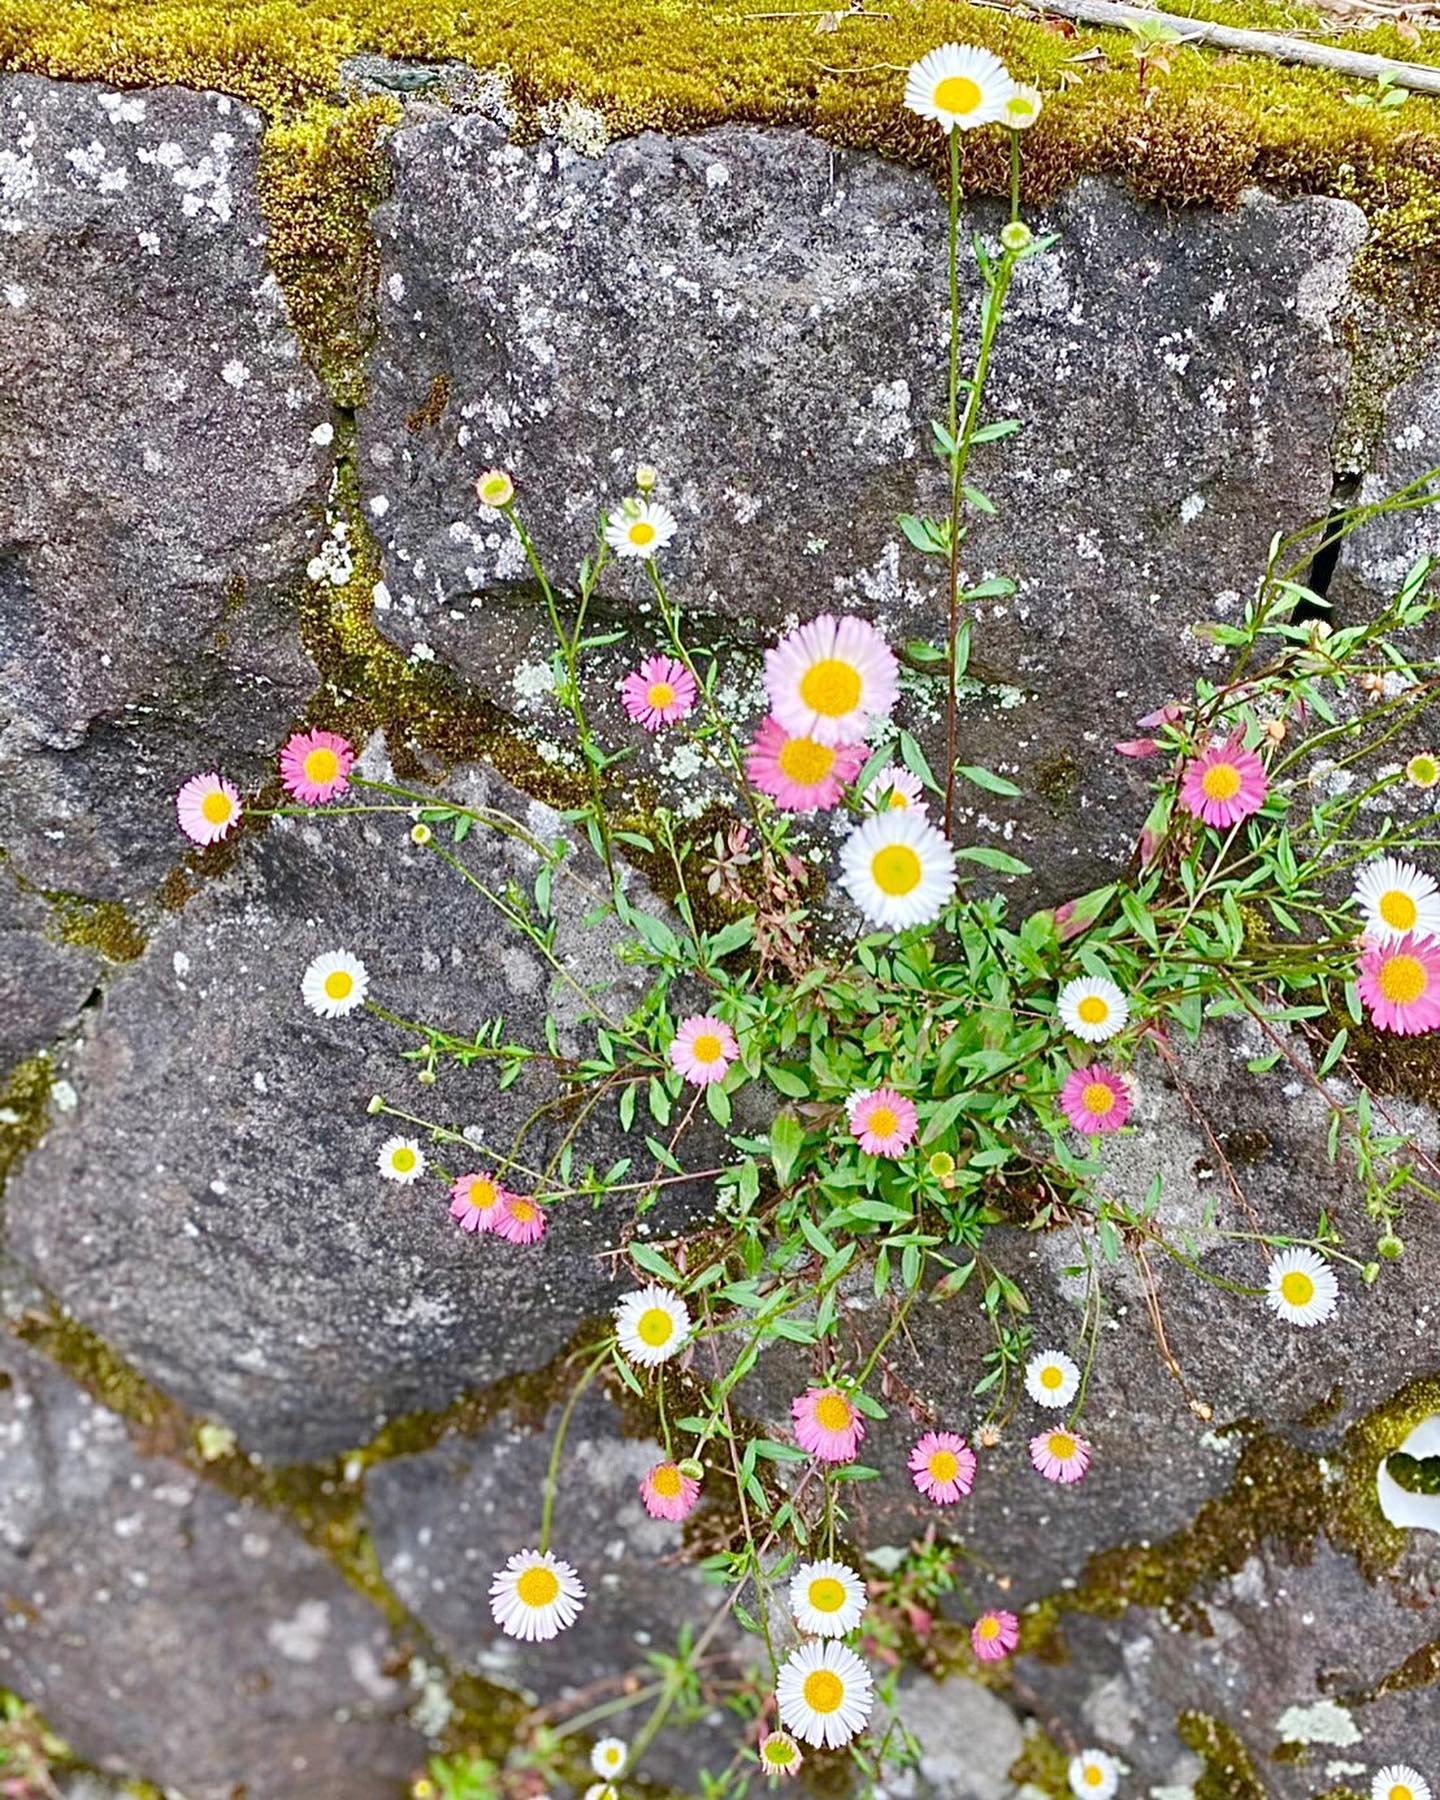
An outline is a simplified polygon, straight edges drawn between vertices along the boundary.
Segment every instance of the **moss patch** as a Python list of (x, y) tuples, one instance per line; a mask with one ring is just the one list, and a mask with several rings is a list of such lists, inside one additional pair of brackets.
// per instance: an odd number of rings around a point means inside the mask
[(63, 893), (49, 893), (44, 897), (51, 903), (49, 930), (61, 942), (93, 949), (108, 961), (121, 964), (137, 960), (147, 946), (148, 935), (121, 901), (95, 900)]
[(46, 1129), (49, 1097), (54, 1080), (54, 1067), (49, 1056), (43, 1054), (17, 1064), (9, 1073), (0, 1089), (0, 1193), (14, 1164), (39, 1142)]
[(1235, 1732), (1221, 1720), (1199, 1711), (1185, 1711), (1177, 1718), (1177, 1733), (1183, 1742), (1201, 1757), (1206, 1767), (1194, 1784), (1195, 1800), (1266, 1800), (1266, 1788), (1257, 1773), (1251, 1755)]

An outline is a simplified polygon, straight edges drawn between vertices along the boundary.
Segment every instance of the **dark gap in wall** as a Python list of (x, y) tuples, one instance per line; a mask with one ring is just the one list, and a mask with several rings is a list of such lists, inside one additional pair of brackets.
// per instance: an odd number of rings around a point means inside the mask
[(1358, 492), (1362, 477), (1359, 471), (1336, 472), (1332, 490), (1331, 506), (1320, 545), (1309, 566), (1304, 582), (1316, 599), (1299, 601), (1291, 615), (1293, 622), (1302, 623), (1318, 620), (1335, 623), (1334, 606), (1329, 600), (1329, 589), (1337, 567), (1344, 539), (1343, 526), (1346, 515)]

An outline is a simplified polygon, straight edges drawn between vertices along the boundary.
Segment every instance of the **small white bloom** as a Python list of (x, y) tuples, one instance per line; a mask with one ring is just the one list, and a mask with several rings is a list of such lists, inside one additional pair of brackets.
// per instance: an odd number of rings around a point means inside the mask
[(1298, 1326), (1306, 1327), (1323, 1322), (1334, 1312), (1338, 1297), (1338, 1282), (1332, 1269), (1322, 1257), (1309, 1248), (1297, 1247), (1283, 1251), (1271, 1259), (1266, 1279), (1266, 1301), (1277, 1315)]
[(954, 857), (949, 841), (915, 809), (879, 813), (863, 821), (847, 838), (840, 853), (842, 883), (869, 922), (895, 931), (931, 922), (939, 916), (957, 887)]
[(873, 1704), (873, 1684), (870, 1672), (854, 1651), (831, 1639), (809, 1642), (790, 1654), (780, 1669), (775, 1690), (782, 1724), (805, 1742), (818, 1747), (835, 1748), (845, 1745), (865, 1727)]
[(828, 1559), (803, 1564), (794, 1572), (790, 1584), (790, 1605), (797, 1624), (802, 1631), (825, 1637), (843, 1637), (856, 1627), (867, 1605), (865, 1584), (857, 1573), (841, 1563)]
[(1104, 1042), (1123, 1029), (1129, 1018), (1129, 1002), (1115, 983), (1106, 978), (1083, 976), (1070, 980), (1061, 990), (1057, 999), (1057, 1012), (1067, 1029), (1087, 1042)]
[(652, 1283), (637, 1292), (625, 1296), (614, 1309), (619, 1347), (631, 1362), (652, 1367), (667, 1360), (683, 1347), (691, 1332), (691, 1319), (684, 1301), (664, 1287)]
[(410, 1185), (422, 1177), (427, 1165), (426, 1157), (418, 1141), (412, 1138), (396, 1136), (389, 1139), (381, 1146), (377, 1160), (379, 1172), (383, 1178), (401, 1185)]
[(909, 68), (903, 104), (921, 117), (939, 124), (944, 131), (973, 128), (1003, 120), (1006, 102), (1015, 86), (1003, 64), (990, 52), (979, 47), (949, 43), (932, 50)]
[(828, 746), (862, 743), (873, 723), (888, 718), (898, 696), (898, 663), (892, 650), (872, 623), (856, 615), (838, 616), (826, 613), (795, 628), (765, 652), (764, 682), (772, 713), (790, 737), (808, 738)]
[(673, 514), (663, 506), (647, 500), (630, 500), (610, 516), (604, 530), (605, 540), (617, 557), (649, 559), (659, 550), (667, 546), (678, 530), (678, 523)]
[(864, 801), (867, 810), (873, 812), (915, 810), (923, 816), (926, 812), (925, 790), (919, 777), (906, 768), (892, 764), (879, 771), (865, 788)]
[(583, 1800), (620, 1800), (619, 1789), (613, 1784), (609, 1782), (598, 1782), (589, 1785), (584, 1791)]
[(1013, 130), (1026, 130), (1037, 121), (1043, 108), (1043, 102), (1040, 93), (1032, 86), (1016, 83), (1012, 87), (1005, 101), (1002, 122)]
[(1440, 938), (1440, 895), (1435, 880), (1410, 863), (1387, 855), (1365, 864), (1358, 873), (1354, 894), (1365, 915), (1367, 934), (1381, 942), (1395, 940), (1410, 934)]
[(320, 1017), (334, 1018), (344, 1016), (362, 1005), (368, 993), (368, 973), (363, 962), (346, 951), (341, 950), (321, 954), (313, 959), (304, 972), (301, 984), (302, 997), (306, 1005)]
[(583, 1608), (586, 1592), (573, 1567), (550, 1553), (524, 1550), (511, 1555), (503, 1569), (494, 1575), (490, 1591), (492, 1617), (505, 1634), (528, 1641), (549, 1640), (571, 1624)]
[(1371, 1800), (1431, 1800), (1431, 1788), (1419, 1771), (1408, 1765), (1388, 1765), (1380, 1770), (1371, 1783)]
[(617, 1775), (623, 1770), (629, 1748), (625, 1741), (612, 1737), (599, 1739), (591, 1750), (590, 1760), (593, 1771), (602, 1776)]
[(1097, 1749), (1084, 1749), (1068, 1765), (1068, 1780), (1072, 1792), (1080, 1800), (1111, 1800), (1119, 1784), (1119, 1765), (1113, 1757)]
[(1025, 1367), (1025, 1386), (1030, 1397), (1040, 1405), (1056, 1408), (1068, 1405), (1078, 1391), (1081, 1371), (1069, 1356), (1060, 1351), (1045, 1351), (1032, 1356)]

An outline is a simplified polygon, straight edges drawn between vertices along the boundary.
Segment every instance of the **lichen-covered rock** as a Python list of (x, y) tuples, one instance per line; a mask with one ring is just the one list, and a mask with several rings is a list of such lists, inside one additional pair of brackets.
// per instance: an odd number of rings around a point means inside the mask
[[(380, 627), (407, 649), (424, 644), (505, 696), (541, 620), (519, 546), (503, 519), (478, 510), (472, 481), (489, 464), (510, 466), (533, 533), (564, 570), (591, 546), (595, 512), (630, 492), (637, 462), (654, 463), (682, 529), (663, 559), (672, 590), (709, 631), (714, 618), (750, 637), (829, 606), (873, 615), (895, 639), (944, 635), (938, 569), (903, 542), (895, 515), (943, 504), (928, 422), (944, 413), (946, 341), (945, 202), (923, 175), (795, 133), (730, 126), (678, 141), (647, 134), (588, 158), (553, 141), (517, 147), (496, 124), (474, 115), (415, 123), (392, 140), (397, 193), (376, 215), (383, 260), (381, 323), (362, 422), (360, 481), (387, 564)], [(968, 575), (1013, 575), (1014, 598), (977, 605), (964, 760), (1005, 769), (1026, 791), (1020, 803), (974, 805), (966, 819), (978, 837), (1004, 837), (1054, 891), (1076, 891), (1129, 846), (1143, 816), (1139, 772), (1109, 751), (1140, 715), (1185, 688), (1218, 654), (1191, 635), (1197, 618), (1235, 618), (1273, 535), (1329, 508), (1331, 449), (1348, 370), (1333, 330), (1363, 220), (1340, 202), (1251, 197), (1233, 214), (1169, 214), (1102, 183), (1082, 183), (1036, 222), (1060, 235), (1055, 251), (1020, 271), (996, 361), (990, 409), (1024, 422), (1019, 438), (978, 451), (970, 474), (1001, 509), (965, 546)], [(634, 570), (614, 570), (600, 599), (647, 646), (653, 633), (633, 616), (648, 592)], [(967, 258), (968, 359), (979, 299)], [(1001, 215), (982, 205), (964, 223), (993, 231)]]
[(279, 1516), (229, 1498), (177, 1463), (132, 1443), (125, 1422), (94, 1402), (43, 1358), (0, 1336), (0, 1577), (7, 1621), (0, 1637), (0, 1682), (33, 1702), (79, 1757), (117, 1775), (138, 1775), (194, 1800), (229, 1800), (241, 1790), (255, 1800), (288, 1800), (300, 1791), (322, 1800), (391, 1800), (424, 1755), (423, 1742), (404, 1721), (409, 1696), (388, 1630), (377, 1611)]
[(102, 963), (98, 953), (82, 944), (65, 942), (56, 932), (53, 913), (41, 897), (20, 887), (8, 868), (0, 868), (0, 1075), (21, 1060), (48, 1049), (75, 1020), (93, 990)]
[(0, 713), (0, 841), (39, 886), (123, 899), (153, 884), (175, 861), (176, 841), (165, 828), (170, 796), (186, 775), (224, 760), (233, 776), (255, 776), (316, 678), (296, 639), (291, 593), (302, 576), (328, 465), (329, 408), (288, 327), (280, 291), (268, 273), (255, 181), (260, 119), (226, 97), (170, 88), (135, 94), (11, 75), (0, 79)]

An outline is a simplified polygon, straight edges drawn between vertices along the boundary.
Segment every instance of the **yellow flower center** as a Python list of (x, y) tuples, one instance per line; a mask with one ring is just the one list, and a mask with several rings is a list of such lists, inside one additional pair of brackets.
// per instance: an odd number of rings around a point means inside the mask
[(1064, 1372), (1057, 1364), (1050, 1364), (1044, 1366), (1040, 1372), (1039, 1379), (1040, 1385), (1050, 1391), (1055, 1391), (1062, 1387), (1064, 1380)]
[(1280, 1285), (1281, 1294), (1288, 1303), (1296, 1307), (1303, 1307), (1313, 1299), (1315, 1294), (1315, 1284), (1309, 1273), (1296, 1269), (1287, 1272), (1282, 1278)]
[(487, 479), (482, 485), (481, 494), (485, 502), (498, 507), (503, 505), (512, 496), (513, 488), (509, 475), (497, 474)]
[(773, 1766), (780, 1768), (787, 1768), (793, 1763), (796, 1753), (795, 1747), (788, 1739), (772, 1738), (762, 1748), (762, 1756), (764, 1761)]
[(1413, 899), (1401, 890), (1393, 889), (1385, 892), (1379, 900), (1378, 909), (1386, 924), (1399, 931), (1409, 931), (1414, 925), (1418, 917), (1418, 909)]
[[(1421, 754), (1414, 757), (1407, 766), (1407, 775), (1414, 784), (1426, 788), (1436, 785), (1440, 780), (1440, 761), (1429, 755)], [(1408, 1800), (1408, 1790), (1406, 1790), (1406, 1800)]]
[(845, 1690), (843, 1682), (833, 1671), (823, 1668), (812, 1671), (806, 1678), (803, 1689), (804, 1700), (814, 1712), (825, 1715), (836, 1712), (843, 1703)]
[(674, 1331), (674, 1322), (667, 1311), (658, 1307), (651, 1307), (642, 1314), (637, 1325), (637, 1333), (643, 1342), (652, 1347), (659, 1347), (668, 1342)]
[(529, 1568), (520, 1577), (516, 1585), (516, 1595), (525, 1606), (539, 1608), (552, 1604), (560, 1593), (560, 1581), (551, 1569), (542, 1566)]
[(657, 710), (663, 710), (674, 704), (676, 697), (676, 691), (670, 683), (658, 680), (647, 689), (647, 700), (651, 707)]
[(846, 1591), (842, 1583), (833, 1578), (824, 1577), (811, 1582), (808, 1595), (811, 1607), (818, 1612), (829, 1614), (838, 1612), (845, 1605)]
[(790, 780), (801, 786), (817, 785), (831, 773), (836, 760), (836, 752), (832, 747), (820, 744), (807, 737), (789, 738), (780, 751), (777, 759), (782, 773)]
[(339, 760), (335, 750), (325, 747), (318, 747), (308, 752), (304, 759), (303, 767), (306, 778), (315, 785), (323, 785), (333, 781), (339, 772)]
[(682, 1491), (682, 1478), (677, 1467), (672, 1464), (661, 1464), (650, 1475), (650, 1485), (653, 1492), (660, 1497), (669, 1499), (678, 1497)]
[(913, 891), (920, 881), (922, 872), (919, 857), (909, 845), (891, 844), (877, 851), (872, 859), (871, 873), (876, 885), (882, 892), (893, 897), (901, 897)]
[(1426, 994), (1430, 984), (1430, 979), (1424, 964), (1416, 957), (1408, 955), (1395, 955), (1384, 961), (1379, 974), (1379, 987), (1384, 998), (1394, 1004), (1406, 1005), (1416, 1002)]
[(1051, 1433), (1048, 1442), (1051, 1454), (1060, 1461), (1067, 1461), (1074, 1456), (1076, 1449), (1075, 1439), (1070, 1434), (1062, 1432)]
[(983, 1617), (977, 1624), (977, 1635), (984, 1640), (993, 1640), (1000, 1635), (1000, 1622), (994, 1615)]
[(956, 116), (964, 116), (974, 111), (983, 98), (982, 91), (978, 84), (967, 77), (951, 75), (941, 80), (934, 89), (933, 102), (937, 108)]
[(724, 1047), (719, 1036), (713, 1032), (699, 1033), (693, 1040), (691, 1048), (694, 1060), (707, 1065), (722, 1061), (724, 1056)]
[(399, 1173), (410, 1173), (416, 1166), (417, 1158), (414, 1150), (408, 1146), (400, 1146), (392, 1152), (391, 1162), (392, 1168)]
[(1101, 996), (1091, 994), (1081, 999), (1076, 1009), (1078, 1018), (1085, 1024), (1096, 1025), (1104, 1023), (1109, 1018), (1110, 1006)]
[(1006, 105), (1006, 112), (1008, 116), (1019, 119), (1030, 119), (1034, 113), (1034, 103), (1027, 95), (1015, 94), (1009, 100)]
[(821, 1396), (816, 1403), (814, 1416), (817, 1424), (827, 1431), (838, 1432), (848, 1430), (852, 1422), (851, 1408), (842, 1395), (829, 1393)]
[(325, 995), (332, 1001), (342, 1001), (350, 996), (354, 987), (354, 978), (348, 970), (336, 969), (326, 976), (323, 986)]
[(494, 1183), (484, 1178), (478, 1178), (471, 1183), (468, 1192), (469, 1203), (478, 1210), (485, 1210), (495, 1205), (498, 1197)]
[(882, 1106), (871, 1111), (865, 1128), (875, 1136), (883, 1138), (893, 1135), (897, 1131), (899, 1122), (895, 1113), (892, 1109)]
[(217, 789), (206, 794), (202, 802), (201, 809), (203, 816), (208, 823), (219, 824), (231, 818), (232, 802), (224, 792)]
[(1111, 1089), (1104, 1083), (1093, 1082), (1086, 1085), (1083, 1091), (1082, 1102), (1086, 1111), (1094, 1116), (1103, 1117), (1112, 1110), (1116, 1102), (1116, 1097)]
[(1404, 1783), (1396, 1783), (1389, 1789), (1387, 1800), (1413, 1800), (1412, 1789)]
[(523, 1198), (513, 1198), (510, 1203), (510, 1213), (512, 1218), (522, 1223), (532, 1222), (537, 1216), (537, 1210), (533, 1203)]
[(805, 673), (800, 685), (800, 694), (807, 707), (823, 717), (836, 718), (856, 710), (863, 689), (859, 673), (851, 664), (830, 657), (817, 662)]
[(1087, 1786), (1098, 1787), (1104, 1784), (1104, 1771), (1097, 1764), (1089, 1763), (1084, 1766), (1083, 1779)]
[(929, 1472), (933, 1479), (941, 1483), (947, 1483), (956, 1479), (959, 1467), (958, 1460), (954, 1453), (947, 1450), (939, 1450), (932, 1454), (929, 1461)]
[(653, 542), (657, 534), (655, 526), (648, 520), (641, 519), (635, 521), (630, 525), (628, 533), (629, 541), (638, 546), (644, 547)]
[(1234, 765), (1227, 763), (1217, 763), (1208, 768), (1202, 778), (1202, 791), (1208, 799), (1222, 802), (1233, 798), (1239, 791), (1242, 785), (1241, 775)]

